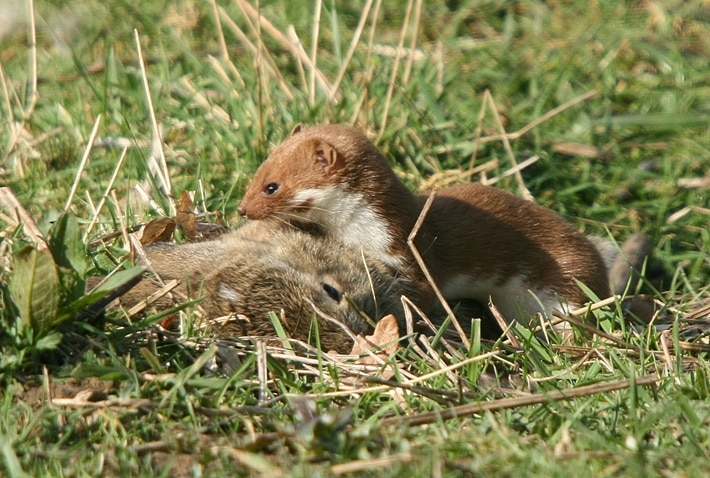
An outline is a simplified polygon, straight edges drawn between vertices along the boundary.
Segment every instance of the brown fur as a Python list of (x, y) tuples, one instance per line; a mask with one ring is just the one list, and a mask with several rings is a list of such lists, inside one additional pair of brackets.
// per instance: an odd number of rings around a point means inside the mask
[[(163, 280), (182, 279), (184, 283), (180, 291), (189, 297), (204, 297), (201, 303), (209, 318), (240, 314), (217, 328), (218, 336), (243, 335), (274, 335), (274, 329), (268, 315), (272, 310), (281, 316), (285, 331), (290, 337), (305, 341), (310, 337), (315, 313), (311, 303), (329, 316), (346, 325), (355, 333), (367, 334), (373, 329), (356, 308), (375, 321), (390, 313), (402, 316), (400, 297), (405, 291), (407, 283), (390, 268), (376, 261), (365, 261), (360, 252), (337, 242), (323, 240), (295, 229), (267, 223), (252, 223), (212, 241), (180, 245), (158, 244), (145, 248), (149, 265)], [(348, 353), (353, 343), (339, 325), (323, 319), (317, 319), (322, 349)], [(156, 285), (145, 283), (124, 300), (135, 303), (156, 290)]]
[[(476, 299), (485, 302), (490, 294), (499, 303), (510, 299), (497, 295), (508, 280), (518, 278), (522, 284), (515, 298), (526, 300), (528, 289), (536, 294), (552, 293), (571, 307), (581, 306), (588, 298), (574, 282), (579, 280), (602, 298), (610, 293), (606, 267), (596, 248), (581, 234), (552, 211), (501, 190), (479, 184), (463, 184), (439, 191), (415, 242), (436, 282), (449, 299)], [(405, 242), (422, 209), (426, 196), (415, 196), (397, 177), (380, 151), (358, 130), (342, 124), (298, 128), (276, 148), (258, 170), (239, 208), (240, 214), (251, 219), (275, 218), (295, 224), (314, 222), (327, 234), (354, 243), (382, 261), (399, 260), (411, 279), (421, 285), (424, 280)], [(299, 192), (339, 187), (337, 196), (359, 205), (357, 198), (386, 224), (388, 241), (384, 250), (377, 250), (371, 241), (348, 238), (340, 227), (332, 227), (329, 221), (339, 219), (344, 225), (349, 223), (322, 210), (337, 206), (332, 198), (320, 205), (317, 199), (296, 202)], [(423, 287), (422, 300), (426, 309), (433, 300), (432, 294)], [(351, 208), (354, 223), (358, 218), (356, 208)], [(547, 306), (558, 299), (545, 298)], [(486, 290), (478, 290), (479, 284), (485, 285)]]

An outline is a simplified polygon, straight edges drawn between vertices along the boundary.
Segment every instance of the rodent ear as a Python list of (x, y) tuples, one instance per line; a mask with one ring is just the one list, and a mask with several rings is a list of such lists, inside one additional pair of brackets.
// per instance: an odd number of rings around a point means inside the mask
[(289, 135), (289, 136), (293, 136), (301, 132), (303, 128), (303, 125), (301, 124), (297, 124), (293, 129)]
[(320, 142), (315, 146), (316, 163), (321, 165), (325, 168), (326, 172), (331, 172), (339, 168), (342, 162), (338, 151), (331, 145), (325, 142)]

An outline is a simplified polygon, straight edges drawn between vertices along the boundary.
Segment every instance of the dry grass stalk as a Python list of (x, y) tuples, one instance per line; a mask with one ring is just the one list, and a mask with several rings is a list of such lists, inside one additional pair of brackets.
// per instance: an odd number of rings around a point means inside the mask
[(453, 324), (466, 348), (470, 350), (470, 341), (456, 318), (455, 314), (451, 308), (436, 284), (419, 252), (414, 244), (414, 240), (418, 232), (421, 227), (435, 197), (435, 191), (431, 192), (407, 240), (407, 243), (421, 269), (428, 281), (441, 304), (446, 312), (451, 318)]
[[(423, 4), (422, 0), (416, 0), (416, 5), (414, 9), (415, 12), (414, 16), (412, 36), (411, 36), (410, 51), (414, 52), (416, 51), (421, 19), (422, 5)], [(407, 62), (405, 66), (405, 70), (403, 76), (403, 82), (405, 85), (409, 83), (413, 66), (415, 60), (414, 55), (409, 55), (407, 58)]]
[(666, 366), (666, 370), (671, 371), (674, 369), (674, 365), (673, 360), (671, 356), (668, 344), (670, 335), (670, 330), (666, 330), (661, 332), (659, 340), (660, 342), (662, 351)]
[(360, 19), (354, 33), (344, 60), (332, 86), (332, 91), (328, 102), (334, 102), (338, 93), (340, 85), (352, 60), (355, 50), (359, 44), (359, 41), (361, 36), (373, 2), (373, 0), (368, 0), (361, 12)]
[(564, 111), (586, 100), (591, 98), (597, 94), (597, 90), (591, 90), (583, 94), (548, 111), (519, 130), (511, 133), (502, 132), (501, 134), (482, 137), (478, 140), (479, 144), (506, 139), (509, 140), (515, 140), (521, 137), (539, 125), (545, 122)]
[[(136, 48), (146, 99), (148, 109), (153, 129), (153, 150), (150, 157), (149, 168), (153, 175), (157, 176), (159, 183), (162, 187), (165, 197), (172, 197), (172, 187), (163, 147), (163, 138), (156, 117), (147, 76), (146, 65), (144, 59), (138, 30), (134, 29)], [(175, 214), (174, 208), (171, 203), (170, 216)]]
[(105, 192), (100, 199), (99, 203), (94, 210), (92, 219), (87, 227), (83, 237), (83, 242), (86, 242), (88, 237), (93, 229), (93, 228), (98, 220), (100, 214), (106, 201), (109, 196), (110, 192), (113, 188), (119, 172), (123, 165), (127, 155), (128, 147), (126, 146), (122, 151), (121, 155), (108, 184)]
[[(235, 98), (239, 98), (242, 96), (236, 87), (246, 90), (246, 83), (235, 66), (231, 61), (225, 63), (210, 55), (206, 58), (212, 70), (225, 82), (223, 83), (231, 85), (230, 94)], [(226, 64), (230, 71), (226, 72), (224, 65)], [(215, 108), (217, 105), (210, 104), (210, 108)], [(186, 78), (183, 78), (183, 80), (187, 80), (188, 83), (192, 83)], [(206, 101), (205, 95), (202, 95)], [(223, 112), (224, 110), (220, 107)]]
[[(359, 343), (359, 336), (355, 335), (346, 325), (325, 313), (321, 310), (308, 298), (303, 299), (312, 307), (316, 314), (321, 318), (341, 328), (346, 335), (352, 340), (354, 344)], [(368, 348), (364, 348), (361, 355), (365, 355), (371, 358), (372, 361), (380, 366), (385, 365), (385, 361), (372, 350)]]
[(78, 188), (79, 183), (87, 164), (98, 130), (101, 120), (101, 115), (99, 114), (96, 119), (93, 127), (86, 147), (80, 162), (77, 172), (64, 208), (64, 212), (68, 211)]
[(11, 216), (11, 224), (16, 227), (21, 224), (26, 235), (34, 241), (38, 245), (38, 249), (46, 249), (47, 245), (43, 235), (39, 228), (29, 214), (19, 202), (13, 192), (9, 187), (4, 186), (0, 188), (0, 202)]
[(557, 380), (562, 378), (586, 364), (588, 359), (599, 352), (597, 349), (589, 349), (586, 354), (569, 367), (568, 367), (562, 371), (546, 377), (540, 377), (538, 378), (530, 376), (527, 377), (527, 381), (531, 383), (540, 383)]
[[(187, 90), (192, 101), (199, 106), (207, 110), (212, 117), (221, 121), (229, 125), (233, 120), (227, 112), (219, 105), (211, 103), (203, 93), (197, 90), (189, 78), (185, 77), (180, 80), (181, 85)], [(226, 82), (231, 81), (225, 75), (221, 75)], [(215, 64), (215, 72), (218, 64)]]
[[(407, 297), (403, 296), (401, 299), (404, 307), (405, 317), (407, 320), (407, 334), (410, 338), (413, 348), (417, 349), (424, 358), (426, 354), (418, 348), (415, 338), (414, 329), (412, 323), (412, 310), (414, 310), (421, 319), (433, 333), (438, 332), (439, 328), (435, 326), (422, 310), (417, 306)], [(450, 344), (446, 337), (442, 335), (439, 339), (439, 343), (442, 344), (450, 355), (460, 360), (464, 357), (461, 353), (461, 347)]]
[[(447, 368), (447, 366), (441, 355), (437, 353), (435, 349), (430, 342), (428, 336), (420, 336), (415, 342), (421, 343), (426, 350), (426, 353), (419, 347), (419, 355), (429, 359), (428, 362), (442, 370)], [(447, 376), (452, 383), (457, 383), (458, 379), (456, 375), (451, 370), (447, 370)]]
[(259, 385), (258, 398), (258, 402), (261, 406), (267, 401), (268, 387), (267, 383), (268, 379), (268, 372), (267, 361), (268, 359), (265, 342), (261, 340), (257, 340), (256, 343), (257, 351), (256, 349), (257, 365), (257, 374)]
[(295, 61), (296, 65), (302, 85), (303, 91), (310, 92), (309, 81), (306, 77), (306, 69), (301, 59), (307, 54), (298, 35), (294, 26), (290, 24), (287, 28), (286, 34), (289, 40), (298, 51), (300, 54), (295, 57)]
[(414, 456), (408, 452), (395, 454), (379, 458), (370, 458), (363, 460), (357, 460), (346, 463), (334, 465), (329, 468), (328, 472), (333, 475), (341, 475), (359, 472), (360, 471), (367, 471), (371, 474), (373, 470), (387, 467), (401, 463), (410, 463), (420, 461), (420, 457)]
[[(129, 234), (128, 228), (126, 224), (123, 212), (121, 209), (120, 204), (116, 195), (115, 190), (111, 190), (111, 197), (115, 208), (117, 213), (116, 215), (118, 218), (125, 246), (130, 249), (132, 245), (131, 239), (135, 238), (135, 234)], [(136, 240), (139, 245), (141, 241)]]
[(688, 214), (692, 212), (696, 213), (710, 216), (710, 209), (697, 206), (687, 206), (670, 215), (666, 220), (666, 224), (671, 224), (679, 220), (684, 217)]
[(705, 316), (710, 316), (710, 302), (692, 311), (685, 314), (683, 318), (693, 320), (698, 319)]
[(141, 204), (148, 204), (158, 215), (163, 216), (167, 215), (162, 206), (155, 201), (152, 197), (149, 191), (152, 191), (151, 184), (146, 182), (146, 188), (144, 188), (142, 184), (136, 184), (133, 188), (137, 196), (137, 203), (139, 200)]
[(39, 99), (38, 84), (37, 48), (34, 0), (28, 0), (29, 26), (28, 50), (29, 72), (28, 88), (26, 100), (26, 105), (24, 111), (24, 119), (29, 119), (34, 111), (36, 104)]
[(259, 455), (232, 447), (226, 446), (212, 446), (209, 451), (216, 457), (220, 455), (225, 454), (238, 464), (240, 469), (246, 469), (250, 471), (250, 475), (261, 476), (266, 476), (276, 478), (280, 478), (287, 475), (283, 470), (272, 464)]
[(400, 37), (390, 79), (387, 90), (380, 129), (376, 137), (375, 143), (379, 142), (383, 135), (387, 124), (389, 111), (395, 84), (399, 69), (399, 66), (402, 54), (402, 50), (406, 36), (412, 10), (414, 0), (408, 0), (405, 16), (400, 34)]
[[(320, 23), (322, 7), (322, 0), (316, 0), (314, 15), (311, 32), (312, 32), (311, 59), (313, 66), (310, 71), (309, 84), (309, 100), (311, 105), (315, 105), (315, 89), (317, 65), (318, 42), (320, 33)], [(333, 93), (332, 88), (329, 95), (329, 98)]]
[(521, 345), (517, 338), (512, 329), (513, 324), (508, 324), (498, 309), (489, 297), (488, 308), (496, 321), (498, 325), (503, 332), (511, 346), (517, 348), (521, 348)]
[(690, 178), (679, 178), (677, 182), (678, 186), (682, 188), (693, 189), (710, 189), (710, 174), (706, 174), (704, 177)]
[[(298, 72), (298, 77), (300, 81), (304, 91), (308, 91), (308, 80), (306, 80), (306, 70), (303, 66), (303, 62), (300, 61), (300, 57), (295, 58), (296, 68)], [(305, 53), (301, 44), (301, 40), (296, 32), (296, 27), (289, 25), (286, 29), (286, 34), (291, 42), (299, 48)]]
[[(265, 54), (270, 56), (269, 50), (265, 46), (263, 42), (262, 31), (262, 23), (256, 20), (256, 36), (259, 48), (256, 51), (255, 64), (257, 99), (257, 116), (259, 136), (261, 144), (264, 145), (266, 140), (266, 134), (264, 124), (264, 107), (265, 103), (264, 96), (268, 97), (266, 104), (270, 103), (270, 90), (267, 86), (263, 73), (263, 59)], [(256, 0), (256, 10), (260, 18), (260, 0)], [(248, 23), (254, 32), (254, 26), (252, 22)], [(243, 6), (242, 11), (244, 12)]]
[[(473, 150), (471, 156), (469, 177), (473, 176), (473, 169), (477, 158), (477, 154), (479, 146), (485, 143), (496, 141), (503, 141), (508, 156), (512, 159), (513, 169), (517, 169), (515, 159), (510, 148), (509, 141), (517, 139), (536, 127), (567, 109), (596, 95), (596, 91), (592, 90), (569, 101), (547, 112), (529, 123), (518, 131), (511, 133), (506, 133), (503, 127), (492, 96), (488, 90), (485, 90), (483, 98), (483, 102), (478, 116), (474, 133), (474, 138), (471, 143)], [(499, 135), (481, 136), (487, 106), (496, 121), (496, 125), (500, 131)], [(447, 147), (442, 147), (435, 150), (438, 153), (447, 153), (452, 151)], [(521, 186), (521, 191), (528, 191), (522, 182), (521, 176), (517, 174), (518, 181)], [(487, 178), (483, 173), (481, 183), (486, 184)]]
[(655, 373), (637, 378), (622, 380), (545, 393), (532, 394), (528, 396), (502, 399), (481, 403), (475, 403), (457, 406), (434, 412), (423, 413), (411, 416), (401, 417), (396, 417), (385, 419), (380, 422), (382, 426), (397, 425), (415, 426), (433, 423), (437, 421), (464, 417), (470, 415), (483, 413), (487, 411), (495, 411), (566, 400), (621, 390), (635, 386), (654, 385), (658, 383), (660, 379)]
[[(15, 119), (7, 83), (4, 72), (4, 70), (0, 62), (0, 83), (2, 87), (4, 95), (7, 118), (9, 123), (15, 123)], [(7, 156), (6, 152), (5, 159)], [(12, 148), (12, 143), (10, 145)]]
[(157, 408), (154, 403), (147, 399), (121, 398), (96, 401), (87, 400), (81, 397), (76, 398), (57, 398), (51, 399), (50, 403), (55, 406), (59, 407), (74, 408)]
[(445, 366), (440, 369), (417, 377), (411, 383), (419, 383), (456, 370), (469, 364), (483, 361), (497, 357), (500, 353), (500, 351), (495, 350), (472, 357), (467, 358), (453, 364)]
[(215, 25), (217, 30), (217, 39), (219, 46), (221, 60), (226, 63), (231, 63), (228, 50), (225, 39), (221, 21), (220, 20), (220, 16), (217, 4), (215, 0), (209, 0), (212, 7), (212, 12), (214, 16)]
[[(441, 189), (452, 185), (462, 181), (470, 181), (471, 177), (477, 174), (481, 174), (482, 178), (487, 178), (487, 173), (492, 171), (499, 167), (500, 163), (499, 159), (492, 159), (474, 167), (470, 167), (466, 170), (454, 169), (443, 170), (435, 173), (421, 183), (420, 190), (429, 191), (433, 189)], [(481, 179), (482, 182), (488, 179)]]
[(332, 87), (328, 82), (326, 76), (319, 70), (316, 67), (309, 56), (300, 50), (281, 32), (255, 8), (245, 0), (235, 0), (244, 13), (253, 20), (278, 42), (285, 48), (289, 50), (297, 58), (301, 61), (311, 70), (313, 70), (318, 83), (328, 97), (332, 95)]
[[(410, 373), (404, 373), (404, 376), (408, 379), (404, 382), (398, 382), (386, 381), (387, 385), (380, 385), (368, 387), (357, 386), (351, 388), (347, 388), (341, 385), (341, 389), (332, 392), (316, 393), (307, 393), (303, 396), (310, 397), (337, 397), (359, 395), (367, 393), (380, 392), (387, 391), (394, 387), (415, 391), (412, 387), (418, 384), (437, 377), (441, 375), (448, 375), (455, 370), (471, 363), (485, 361), (497, 357), (499, 353), (498, 351), (492, 351), (473, 357), (468, 358), (459, 362), (452, 364), (424, 375), (414, 375)], [(381, 382), (381, 379), (368, 375), (361, 370), (363, 369), (355, 364), (344, 363), (341, 368), (341, 372), (360, 378), (364, 382)], [(436, 389), (428, 388), (424, 389), (431, 391), (436, 391)], [(456, 378), (453, 383), (457, 382)], [(404, 372), (400, 368), (400, 372)]]
[(531, 165), (538, 161), (541, 157), (535, 155), (519, 163), (517, 163), (508, 169), (497, 176), (486, 180), (483, 184), (491, 185), (495, 184), (501, 180), (507, 177), (514, 175), (517, 177), (519, 176), (521, 171)]
[(161, 298), (168, 294), (180, 285), (180, 280), (174, 279), (169, 281), (160, 289), (152, 294), (144, 300), (141, 301), (136, 304), (127, 311), (128, 316), (134, 317)]
[(567, 316), (556, 316), (559, 318), (579, 328), (593, 336), (598, 336), (608, 340), (626, 349), (634, 349), (638, 350), (638, 347), (636, 347), (619, 338), (605, 332), (596, 327), (574, 317), (569, 315)]
[[(291, 100), (295, 99), (290, 87), (276, 66), (274, 61), (269, 52), (261, 43), (261, 37), (257, 37), (260, 43), (260, 47), (255, 46), (249, 38), (227, 13), (222, 6), (218, 7), (219, 18), (230, 30), (251, 54), (258, 58), (260, 51), (264, 50), (267, 62), (260, 62), (260, 72), (264, 72), (268, 74), (277, 81), (283, 93)], [(238, 72), (231, 62), (228, 64), (232, 65), (233, 72), (239, 77)], [(248, 18), (246, 18), (250, 25), (252, 25)]]
[(382, 4), (382, 0), (377, 0), (375, 4), (367, 44), (365, 63), (367, 71), (365, 79), (366, 85), (370, 85), (372, 81), (372, 76), (374, 72), (374, 66), (371, 62), (373, 52), (375, 37), (377, 30), (377, 25), (378, 25), (380, 9)]
[(483, 95), (483, 104), (482, 109), (487, 103), (495, 122), (496, 126), (500, 133), (502, 143), (515, 172), (514, 172), (522, 197), (533, 202), (534, 198), (525, 184), (519, 169), (517, 167), (517, 162), (508, 137), (490, 91), (486, 89)]

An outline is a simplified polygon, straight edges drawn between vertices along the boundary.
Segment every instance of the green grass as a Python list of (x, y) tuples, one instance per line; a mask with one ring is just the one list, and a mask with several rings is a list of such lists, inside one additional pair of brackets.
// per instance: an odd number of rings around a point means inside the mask
[[(579, 335), (573, 348), (530, 341), (524, 352), (479, 341), (458, 357), (442, 350), (426, 353), (408, 345), (397, 354), (401, 383), (441, 369), (440, 359), (451, 365), (483, 351), (498, 354), (411, 385), (408, 391), (366, 382), (372, 391), (344, 394), (351, 367), (340, 367), (323, 356), (313, 364), (272, 353), (265, 362), (252, 341), (235, 344), (240, 359), (209, 373), (216, 351), (195, 330), (176, 343), (154, 334), (159, 315), (138, 320), (115, 311), (105, 321), (56, 321), (86, 300), (80, 290), (86, 275), (124, 267), (127, 246), (120, 236), (104, 248), (88, 249), (89, 241), (170, 211), (171, 203), (149, 171), (153, 130), (133, 29), (139, 33), (155, 116), (165, 139), (164, 151), (174, 195), (195, 190), (198, 208), (223, 213), (228, 223), (237, 225), (236, 205), (255, 168), (296, 123), (349, 122), (368, 130), (404, 179), (415, 189), (434, 177), (440, 185), (448, 173), (499, 160), (487, 177), (507, 172), (512, 162), (501, 141), (482, 142), (474, 153), (474, 139), (499, 133), (494, 116), (484, 106), (484, 91), (489, 90), (507, 132), (518, 131), (560, 105), (596, 90), (593, 96), (547, 119), (510, 143), (517, 162), (536, 155), (541, 158), (521, 174), (537, 202), (558, 212), (586, 233), (611, 234), (620, 241), (638, 229), (648, 233), (656, 246), (645, 289), (668, 306), (667, 316), (677, 320), (707, 304), (710, 297), (710, 172), (710, 28), (707, 6), (702, 0), (655, 2), (424, 2), (419, 16), (414, 2), (403, 44), (410, 48), (417, 17), (419, 60), (411, 62), (381, 52), (400, 43), (407, 2), (384, 2), (374, 23), (374, 5), (333, 102), (310, 74), (266, 26), (257, 32), (237, 1), (220, 3), (221, 37), (211, 2), (201, 0), (36, 2), (36, 76), (26, 22), (0, 38), (0, 182), (7, 185), (50, 241), (60, 272), (43, 275), (45, 323), (24, 320), (9, 281), (23, 256), (47, 260), (47, 254), (22, 249), (32, 242), (3, 209), (0, 332), (0, 470), (9, 476), (80, 475), (183, 475), (330, 475), (348, 472), (366, 476), (489, 476), (494, 475), (703, 476), (710, 458), (710, 395), (707, 339), (691, 349), (683, 332), (687, 322), (675, 320), (667, 334), (619, 325), (618, 313), (606, 308), (595, 314), (600, 327), (612, 326), (625, 345)], [(382, 420), (517, 396), (509, 387), (539, 394), (655, 374), (660, 377), (657, 387), (635, 386), (574, 399), (482, 412), (421, 426)], [(365, 3), (323, 2), (316, 65), (331, 85), (343, 66)], [(310, 57), (314, 5), (276, 1), (262, 6), (262, 13), (283, 36), (292, 24)], [(78, 224), (61, 215), (95, 123), (99, 116), (98, 136), (69, 207)], [(118, 202), (109, 197), (92, 231), (87, 228), (115, 170), (124, 142), (130, 146), (113, 188)], [(600, 153), (593, 157), (555, 152), (560, 142), (591, 146)], [(104, 404), (49, 402), (49, 397), (68, 398), (86, 389)], [(134, 196), (136, 183), (149, 192), (154, 208)], [(497, 186), (519, 193), (513, 177), (500, 181)], [(687, 180), (704, 178), (704, 185), (689, 188)], [(180, 320), (191, 321), (189, 306)]]

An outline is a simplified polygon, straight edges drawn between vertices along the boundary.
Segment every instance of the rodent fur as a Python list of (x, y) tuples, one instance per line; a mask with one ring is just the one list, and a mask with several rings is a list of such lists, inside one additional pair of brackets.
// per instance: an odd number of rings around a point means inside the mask
[[(274, 336), (274, 330), (267, 313), (283, 311), (282, 322), (286, 332), (291, 338), (308, 341), (315, 312), (311, 303), (324, 313), (349, 327), (356, 334), (371, 333), (372, 327), (357, 309), (375, 321), (390, 313), (402, 317), (401, 295), (406, 293), (407, 283), (395, 270), (377, 261), (364, 258), (360, 251), (333, 241), (327, 241), (296, 229), (274, 224), (249, 223), (212, 241), (184, 244), (155, 244), (145, 248), (147, 264), (162, 280), (179, 279), (183, 281), (180, 291), (191, 298), (203, 297), (201, 304), (209, 318), (238, 314), (249, 320), (238, 317), (213, 328), (218, 336), (243, 335), (261, 335)], [(318, 318), (319, 337), (323, 349), (347, 353), (353, 343), (338, 325)], [(145, 281), (124, 298), (124, 302), (136, 303), (156, 290), (155, 285)]]

